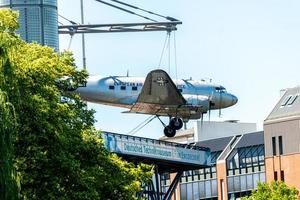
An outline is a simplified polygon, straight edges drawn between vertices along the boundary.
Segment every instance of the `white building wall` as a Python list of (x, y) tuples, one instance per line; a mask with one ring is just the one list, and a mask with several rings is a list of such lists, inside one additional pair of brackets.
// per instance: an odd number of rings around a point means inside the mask
[(213, 139), (220, 138), (237, 135), (249, 133), (257, 131), (256, 124), (257, 123), (250, 123), (230, 122), (223, 122), (209, 121), (211, 122), (205, 121), (201, 122), (201, 120), (199, 120), (194, 122), (194, 136), (195, 142)]

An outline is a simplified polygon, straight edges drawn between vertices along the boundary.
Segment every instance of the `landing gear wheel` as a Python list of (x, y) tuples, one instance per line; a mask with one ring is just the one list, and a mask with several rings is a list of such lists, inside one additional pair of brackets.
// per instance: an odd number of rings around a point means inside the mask
[(164, 128), (164, 133), (166, 137), (174, 137), (176, 133), (176, 132), (175, 128), (174, 128), (169, 125)]
[(183, 127), (183, 123), (182, 119), (178, 118), (172, 118), (170, 121), (169, 126), (174, 127), (175, 130), (179, 130)]

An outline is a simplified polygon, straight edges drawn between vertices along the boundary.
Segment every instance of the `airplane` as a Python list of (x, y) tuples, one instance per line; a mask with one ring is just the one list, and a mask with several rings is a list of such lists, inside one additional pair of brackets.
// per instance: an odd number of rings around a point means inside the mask
[(158, 116), (168, 116), (170, 120), (167, 126), (160, 120), (164, 126), (164, 134), (168, 137), (174, 137), (177, 131), (183, 127), (183, 122), (187, 122), (192, 119), (200, 119), (203, 115), (211, 110), (226, 108), (235, 105), (239, 99), (235, 96), (227, 92), (223, 86), (207, 82), (182, 79), (173, 81), (167, 73), (160, 69), (151, 71), (147, 76), (146, 79), (141, 77), (117, 76), (110, 76), (106, 77), (96, 76), (90, 76), (87, 81), (86, 85), (75, 90), (80, 95), (83, 100), (90, 102), (107, 105), (120, 107), (129, 109), (126, 113), (133, 113), (148, 114)]

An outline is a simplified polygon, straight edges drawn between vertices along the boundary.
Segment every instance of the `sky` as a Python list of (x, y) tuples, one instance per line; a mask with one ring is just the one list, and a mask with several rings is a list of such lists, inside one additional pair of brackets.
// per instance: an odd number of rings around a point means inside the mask
[[(257, 123), (258, 130), (263, 130), (263, 122), (279, 99), (281, 89), (299, 85), (300, 61), (300, 1), (294, 0), (283, 1), (277, 0), (225, 0), (221, 1), (211, 0), (147, 0), (124, 0), (124, 2), (161, 14), (181, 20), (183, 24), (177, 26), (176, 39), (178, 78), (211, 79), (215, 83), (221, 84), (231, 93), (237, 96), (239, 100), (235, 106), (222, 110), (222, 117), (218, 116), (218, 111), (212, 112), (211, 121), (238, 120), (245, 122)], [(108, 33), (86, 34), (87, 70), (92, 75), (125, 75), (129, 71), (130, 76), (146, 76), (149, 71), (157, 69), (167, 32), (140, 32), (138, 33)], [(126, 134), (150, 116), (133, 114), (121, 114), (125, 109), (88, 103), (88, 107), (95, 110), (96, 125), (98, 129)], [(142, 22), (147, 22), (143, 19), (126, 13), (93, 0), (84, 0), (85, 20), (86, 24), (96, 24)], [(80, 0), (58, 0), (58, 14), (76, 22), (80, 23)], [(158, 120), (154, 120), (135, 135), (153, 138), (161, 137), (163, 128)], [(78, 67), (82, 69), (81, 35), (74, 35), (70, 48), (74, 55)], [(170, 76), (175, 78), (175, 68), (174, 35), (172, 35)], [(68, 49), (70, 35), (60, 35), (60, 51)], [(163, 57), (161, 68), (168, 71), (167, 55)], [(68, 24), (64, 19), (59, 18), (60, 23)], [(193, 123), (189, 123), (187, 127), (192, 127)], [(203, 120), (208, 120), (207, 115)], [(154, 18), (160, 20), (164, 19)]]

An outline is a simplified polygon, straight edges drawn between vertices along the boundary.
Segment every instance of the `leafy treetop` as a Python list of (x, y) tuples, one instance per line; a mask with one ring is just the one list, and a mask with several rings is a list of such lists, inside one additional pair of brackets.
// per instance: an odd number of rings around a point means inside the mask
[[(141, 183), (150, 181), (152, 174), (149, 166), (141, 164), (137, 166), (122, 160), (115, 155), (110, 153), (104, 148), (103, 143), (94, 127), (94, 111), (87, 109), (86, 105), (77, 94), (68, 92), (69, 84), (65, 77), (70, 77), (73, 81), (72, 87), (77, 87), (85, 82), (88, 72), (77, 69), (71, 52), (56, 53), (53, 49), (33, 43), (29, 44), (21, 40), (14, 31), (18, 28), (17, 19), (18, 14), (10, 10), (0, 9), (0, 89), (6, 93), (15, 110), (16, 116), (16, 133), (14, 137), (14, 145), (15, 149), (14, 164), (20, 183), (20, 198), (33, 200), (38, 199), (59, 199), (63, 200), (72, 199), (136, 199), (135, 195), (141, 188)], [(66, 97), (68, 101), (61, 100)]]

